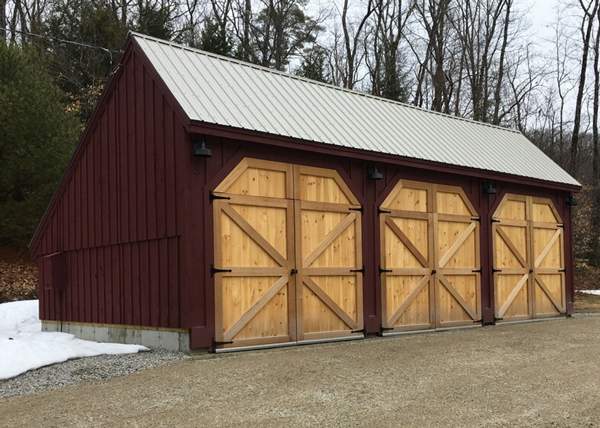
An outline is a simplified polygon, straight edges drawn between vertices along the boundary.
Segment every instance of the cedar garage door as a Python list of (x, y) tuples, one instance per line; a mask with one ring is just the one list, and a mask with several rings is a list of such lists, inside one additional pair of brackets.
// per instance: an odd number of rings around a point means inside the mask
[(566, 310), (565, 299), (564, 254), (563, 229), (562, 221), (552, 202), (548, 199), (522, 195), (506, 194), (493, 215), (493, 223), (495, 315), (498, 320), (514, 320), (536, 318), (563, 314)]
[(236, 347), (363, 335), (362, 286), (361, 223), (360, 204), (336, 171), (246, 158), (215, 188), (214, 217), (216, 340), (218, 347)]
[(382, 307), (383, 328), (389, 330), (416, 330), (472, 324), (481, 320), (480, 303), (479, 216), (461, 188), (429, 183), (400, 180), (380, 207)]

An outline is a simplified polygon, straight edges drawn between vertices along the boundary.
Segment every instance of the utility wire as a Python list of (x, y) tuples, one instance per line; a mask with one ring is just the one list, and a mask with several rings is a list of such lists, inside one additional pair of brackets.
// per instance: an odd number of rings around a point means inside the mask
[(36, 37), (42, 39), (49, 41), (53, 41), (61, 43), (69, 44), (88, 48), (101, 50), (108, 54), (111, 67), (113, 63), (113, 53), (121, 53), (123, 50), (116, 49), (112, 49), (94, 45), (54, 37), (42, 35), (25, 31), (17, 30), (10, 30), (6, 28), (0, 28), (0, 31), (4, 31), (7, 35), (10, 32), (12, 32), (24, 35)]

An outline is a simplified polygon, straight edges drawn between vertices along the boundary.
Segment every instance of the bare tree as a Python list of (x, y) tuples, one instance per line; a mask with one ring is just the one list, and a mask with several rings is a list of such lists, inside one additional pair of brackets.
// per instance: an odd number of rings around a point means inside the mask
[(399, 58), (400, 42), (406, 35), (404, 31), (410, 17), (414, 11), (415, 1), (391, 0), (377, 0), (374, 16), (375, 24), (372, 32), (373, 38), (365, 37), (366, 65), (370, 72), (371, 78), (371, 93), (392, 99), (401, 99), (406, 95), (402, 86), (402, 76), (398, 66)]
[(558, 111), (558, 159), (563, 165), (565, 162), (565, 129), (568, 124), (565, 114), (565, 109), (567, 98), (575, 86), (571, 77), (572, 74), (569, 65), (569, 56), (570, 44), (568, 35), (565, 33), (565, 29), (561, 22), (561, 10), (559, 7), (554, 27), (554, 55), (553, 60), (554, 64), (554, 68), (553, 72), (555, 76), (556, 94), (558, 97), (559, 106)]
[(348, 14), (349, 8), (349, 0), (343, 0), (341, 19), (341, 23), (343, 34), (345, 53), (345, 64), (343, 76), (343, 86), (349, 89), (353, 89), (357, 81), (357, 75), (358, 63), (357, 59), (358, 49), (362, 35), (368, 20), (375, 10), (376, 4), (374, 0), (368, 0), (366, 10), (359, 19), (358, 24), (352, 33), (352, 26), (349, 20)]
[(447, 35), (446, 28), (446, 19), (448, 15), (448, 10), (451, 0), (441, 0), (437, 1), (429, 0), (422, 0), (417, 3), (416, 9), (421, 18), (420, 21), (425, 29), (428, 37), (428, 49), (430, 53), (429, 59), (431, 60), (432, 64), (429, 70), (431, 75), (433, 94), (433, 98), (431, 108), (436, 111), (443, 111), (444, 104), (449, 105), (448, 93), (444, 68)]
[(583, 0), (579, 0), (579, 4), (583, 11), (580, 30), (583, 41), (582, 50), (582, 57), (580, 70), (579, 83), (575, 107), (575, 111), (573, 128), (571, 141), (569, 169), (572, 174), (576, 175), (578, 171), (578, 154), (580, 134), (581, 119), (582, 103), (585, 90), (587, 66), (589, 51), (590, 41), (596, 13), (599, 4), (598, 0), (590, 0), (586, 5)]
[(498, 69), (496, 85), (494, 96), (494, 109), (492, 123), (499, 124), (499, 115), (501, 103), (501, 93), (504, 75), (505, 57), (508, 44), (508, 40), (511, 15), (511, 9), (513, 0), (506, 0), (502, 44), (500, 51), (500, 57), (498, 63)]
[(593, 67), (594, 75), (593, 104), (592, 129), (593, 157), (593, 170), (592, 183), (596, 186), (600, 181), (599, 137), (598, 126), (599, 104), (600, 80), (600, 8), (598, 8), (597, 13), (598, 24), (596, 34), (593, 51), (594, 55), (594, 63)]
[(457, 12), (451, 20), (465, 52), (466, 71), (471, 90), (472, 114), (475, 120), (487, 121), (490, 85), (490, 70), (493, 64), (493, 59), (498, 47), (498, 23), (508, 0), (473, 0), (475, 1), (457, 2), (456, 7)]

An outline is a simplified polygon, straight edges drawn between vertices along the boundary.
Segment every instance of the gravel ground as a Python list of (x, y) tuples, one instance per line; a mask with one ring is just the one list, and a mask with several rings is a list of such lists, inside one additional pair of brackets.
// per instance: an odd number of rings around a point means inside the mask
[(79, 426), (209, 427), (214, 426), (249, 427), (311, 426), (328, 427), (350, 426), (381, 427), (414, 426), (493, 426), (594, 427), (600, 424), (600, 317), (588, 317), (480, 328), (457, 331), (373, 339), (358, 341), (192, 358), (172, 364), (105, 381), (68, 386), (58, 390), (0, 400), (0, 427)]
[(98, 381), (104, 381), (114, 377), (128, 375), (144, 369), (153, 368), (184, 359), (189, 358), (186, 354), (156, 350), (158, 351), (141, 352), (136, 354), (114, 355), (106, 355), (70, 360), (66, 362), (40, 368), (8, 380), (0, 380), (0, 398), (29, 394), (58, 389), (68, 385)]

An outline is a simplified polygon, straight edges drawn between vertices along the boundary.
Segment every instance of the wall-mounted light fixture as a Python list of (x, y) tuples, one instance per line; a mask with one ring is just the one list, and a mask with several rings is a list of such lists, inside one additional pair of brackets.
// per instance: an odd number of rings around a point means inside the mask
[(193, 149), (193, 155), (197, 157), (208, 157), (212, 156), (212, 152), (211, 149), (206, 146), (206, 142), (205, 137), (201, 137), (192, 141)]
[(494, 183), (490, 182), (484, 182), (482, 186), (482, 189), (484, 193), (489, 194), (496, 194), (497, 192), (496, 188)]
[(375, 166), (371, 166), (369, 167), (368, 168), (368, 178), (371, 180), (380, 180), (384, 178), (383, 173), (378, 170)]
[(566, 199), (566, 202), (567, 206), (577, 206), (577, 201), (573, 194), (569, 194)]

